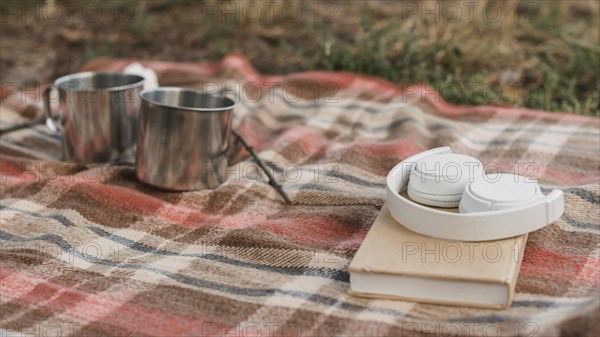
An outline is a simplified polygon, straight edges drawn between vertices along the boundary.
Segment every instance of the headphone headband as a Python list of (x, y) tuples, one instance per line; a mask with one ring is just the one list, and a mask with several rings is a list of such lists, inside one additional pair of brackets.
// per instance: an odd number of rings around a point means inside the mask
[(397, 165), (390, 171), (387, 177), (387, 204), (393, 217), (404, 226), (414, 231), (425, 235), (442, 239), (466, 241), (479, 241), (496, 240), (521, 235), (544, 227), (560, 218), (564, 211), (563, 191), (555, 190), (531, 204), (526, 206), (494, 211), (462, 214), (448, 212), (428, 207), (417, 203), (401, 195), (402, 191), (407, 187), (411, 172), (416, 162), (428, 156), (451, 153), (450, 147), (440, 147), (423, 152), (408, 158)]

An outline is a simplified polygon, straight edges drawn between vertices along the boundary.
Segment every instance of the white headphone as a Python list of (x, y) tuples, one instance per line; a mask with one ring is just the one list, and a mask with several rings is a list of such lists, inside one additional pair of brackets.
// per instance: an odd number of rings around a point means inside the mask
[[(441, 147), (429, 150), (410, 157), (394, 167), (387, 176), (387, 203), (391, 214), (400, 223), (410, 229), (425, 235), (448, 240), (475, 241), (497, 240), (527, 233), (544, 227), (560, 218), (564, 211), (564, 202), (562, 190), (554, 190), (544, 197), (535, 181), (521, 176), (509, 174), (500, 174), (485, 175), (481, 162), (473, 157), (453, 153), (449, 147)], [(459, 206), (459, 213), (454, 213), (425, 206), (424, 205), (447, 208)], [(406, 189), (410, 199), (401, 194)]]

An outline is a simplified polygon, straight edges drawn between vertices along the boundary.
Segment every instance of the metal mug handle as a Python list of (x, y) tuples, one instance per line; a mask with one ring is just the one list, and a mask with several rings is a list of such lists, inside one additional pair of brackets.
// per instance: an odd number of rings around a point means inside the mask
[(234, 136), (241, 142), (243, 146), (250, 154), (257, 163), (259, 167), (267, 176), (269, 180), (268, 182), (281, 196), (288, 205), (293, 203), (281, 185), (277, 181), (267, 168), (265, 163), (260, 158), (253, 147), (247, 142), (243, 136), (234, 129), (230, 130)]
[(46, 87), (43, 94), (44, 104), (44, 108), (46, 116), (46, 125), (49, 129), (55, 133), (59, 134), (62, 132), (62, 128), (57, 120), (52, 116), (51, 109), (50, 94), (52, 90), (55, 86), (52, 84)]
[[(268, 182), (281, 196), (288, 205), (293, 203), (281, 185), (277, 181), (267, 168), (265, 163), (263, 161), (258, 155), (255, 150), (246, 140), (241, 134), (234, 129), (230, 130), (234, 136), (250, 154), (252, 158), (256, 161), (259, 167), (266, 175), (269, 181)], [(219, 93), (224, 99), (226, 94), (233, 94), (237, 100), (241, 100), (241, 95), (234, 90), (225, 88)]]

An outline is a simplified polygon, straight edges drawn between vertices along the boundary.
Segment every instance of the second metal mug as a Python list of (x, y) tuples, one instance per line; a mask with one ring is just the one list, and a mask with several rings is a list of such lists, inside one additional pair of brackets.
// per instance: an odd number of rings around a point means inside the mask
[(136, 165), (137, 177), (141, 182), (163, 189), (176, 191), (215, 188), (226, 179), (228, 141), (230, 135), (234, 101), (224, 96), (204, 93), (191, 89), (162, 87), (156, 89), (144, 90), (140, 95), (142, 101), (141, 105)]
[[(130, 159), (122, 157), (129, 155), (132, 161), (137, 138), (139, 108), (140, 104), (139, 93), (142, 89), (144, 78), (140, 76), (122, 73), (106, 73), (87, 72), (64, 76), (58, 79), (44, 91), (44, 100), (48, 126), (56, 132), (60, 132), (62, 139), (62, 147), (65, 160), (86, 163)], [(50, 94), (53, 88), (58, 90), (59, 114), (57, 121), (51, 114), (50, 101)]]

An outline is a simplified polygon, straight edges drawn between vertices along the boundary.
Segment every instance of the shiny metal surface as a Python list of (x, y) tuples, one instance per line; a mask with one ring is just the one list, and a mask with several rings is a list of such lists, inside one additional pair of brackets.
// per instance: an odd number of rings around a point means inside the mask
[[(114, 160), (133, 160), (137, 138), (140, 102), (139, 93), (142, 89), (144, 79), (140, 76), (122, 73), (104, 73), (86, 72), (61, 77), (45, 90), (44, 95), (45, 108), (48, 119), (48, 126), (62, 135), (62, 147), (65, 160), (84, 163), (95, 162), (104, 162)], [(50, 109), (51, 100), (50, 93), (57, 88), (59, 109), (58, 118), (51, 116)]]
[(175, 191), (214, 188), (221, 184), (226, 178), (228, 142), (231, 130), (232, 115), (235, 104), (233, 100), (223, 96), (203, 93), (192, 89), (176, 88), (158, 88), (143, 91), (140, 95), (142, 99), (140, 115), (140, 126), (138, 142), (136, 166), (138, 179), (147, 184), (164, 189)]

